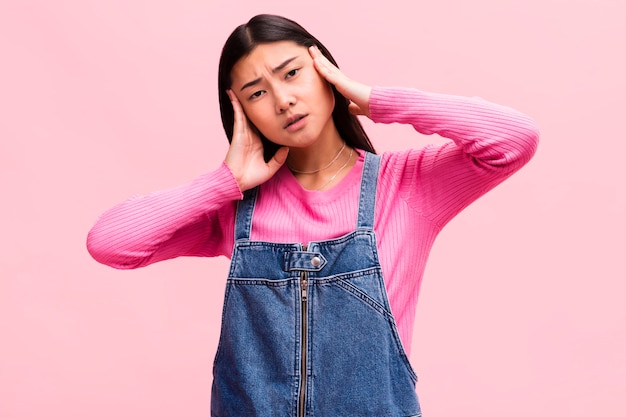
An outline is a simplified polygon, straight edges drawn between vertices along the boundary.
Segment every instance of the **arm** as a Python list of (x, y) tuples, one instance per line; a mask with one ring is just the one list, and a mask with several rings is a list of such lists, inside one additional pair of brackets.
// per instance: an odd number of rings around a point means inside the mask
[(507, 178), (530, 160), (536, 149), (538, 141), (538, 130), (530, 118), (510, 108), (494, 104), (480, 99), (422, 92), (418, 90), (401, 88), (373, 88), (369, 104), (372, 121), (384, 123), (396, 122), (410, 124), (419, 132), (426, 135), (437, 134), (453, 141), (440, 146), (432, 146), (410, 152), (403, 166), (405, 176), (409, 178), (403, 191), (409, 204), (420, 209), (423, 214), (441, 227), (466, 206)]
[(385, 123), (396, 122), (410, 124), (419, 132), (427, 135), (436, 133), (453, 141), (441, 146), (433, 146), (410, 151), (405, 161), (399, 161), (396, 165), (402, 172), (404, 188), (402, 192), (410, 205), (441, 227), (470, 203), (505, 179), (529, 161), (536, 149), (538, 141), (538, 130), (531, 119), (515, 110), (479, 99), (439, 94), (425, 93), (415, 89), (397, 88), (373, 88), (350, 79), (324, 57), (317, 48), (309, 49), (318, 71), (350, 101), (350, 111), (356, 115), (364, 115), (376, 122)]
[(93, 258), (102, 263), (118, 269), (130, 269), (145, 266), (155, 262), (180, 256), (213, 256), (229, 254), (233, 243), (233, 233), (232, 228), (235, 206), (235, 201), (243, 197), (234, 177), (226, 165), (222, 164), (217, 170), (203, 175), (189, 183), (169, 190), (131, 198), (102, 214), (88, 234), (87, 247)]
[(289, 149), (282, 147), (268, 163), (263, 160), (263, 148), (260, 138), (249, 128), (249, 123), (235, 95), (228, 91), (235, 117), (231, 143), (223, 164), (218, 169), (182, 186), (170, 190), (132, 198), (116, 206), (103, 214), (88, 234), (87, 247), (93, 258), (102, 263), (120, 269), (132, 269), (180, 256), (205, 256), (230, 255), (233, 245), (233, 232), (236, 201), (242, 198), (242, 192), (258, 185), (270, 179), (285, 161)]

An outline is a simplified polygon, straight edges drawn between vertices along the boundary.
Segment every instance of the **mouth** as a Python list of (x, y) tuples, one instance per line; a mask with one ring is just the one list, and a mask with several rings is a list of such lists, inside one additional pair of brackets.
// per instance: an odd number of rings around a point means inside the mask
[(299, 114), (288, 118), (287, 121), (287, 122), (284, 127), (284, 129), (286, 129), (290, 126), (296, 123), (308, 115), (304, 114)]

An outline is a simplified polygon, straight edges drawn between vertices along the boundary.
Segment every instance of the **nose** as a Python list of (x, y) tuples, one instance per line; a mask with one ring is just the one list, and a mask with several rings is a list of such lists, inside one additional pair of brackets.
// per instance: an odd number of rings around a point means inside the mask
[(296, 103), (296, 99), (288, 90), (284, 89), (276, 89), (274, 93), (275, 93), (275, 100), (276, 110), (278, 114), (282, 114), (286, 111)]

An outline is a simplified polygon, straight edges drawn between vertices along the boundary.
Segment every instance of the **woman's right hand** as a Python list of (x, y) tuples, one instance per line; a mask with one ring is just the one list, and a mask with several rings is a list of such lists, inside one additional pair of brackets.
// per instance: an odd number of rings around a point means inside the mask
[(240, 103), (232, 90), (228, 90), (227, 92), (234, 110), (234, 124), (233, 135), (230, 146), (224, 161), (234, 176), (242, 192), (255, 187), (263, 183), (271, 178), (285, 162), (289, 150), (286, 146), (279, 149), (270, 161), (265, 162), (263, 145), (260, 138), (251, 127)]

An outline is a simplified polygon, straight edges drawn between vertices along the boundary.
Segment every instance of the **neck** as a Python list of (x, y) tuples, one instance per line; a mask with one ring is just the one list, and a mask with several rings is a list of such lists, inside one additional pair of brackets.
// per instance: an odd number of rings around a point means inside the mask
[(319, 172), (327, 169), (331, 169), (344, 152), (349, 148), (339, 134), (332, 123), (330, 123), (315, 142), (311, 145), (306, 147), (291, 147), (286, 162), (288, 167), (295, 173), (310, 173)]
[(310, 170), (302, 170), (289, 166), (292, 172), (299, 174), (315, 174), (325, 170), (332, 167), (342, 154), (346, 147), (346, 143), (344, 141), (342, 145), (331, 161), (321, 167)]
[(307, 190), (324, 191), (333, 187), (340, 182), (343, 178), (351, 169), (358, 158), (358, 154), (337, 135), (336, 140), (328, 141), (331, 143), (317, 143), (313, 146), (305, 148), (291, 148), (287, 162), (287, 166), (301, 186)]

